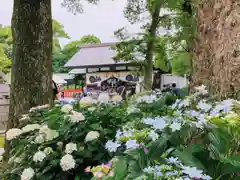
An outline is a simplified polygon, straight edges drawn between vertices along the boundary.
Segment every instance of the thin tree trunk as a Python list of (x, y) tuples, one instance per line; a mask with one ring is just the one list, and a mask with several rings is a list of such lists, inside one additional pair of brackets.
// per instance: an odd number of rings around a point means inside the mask
[(160, 19), (159, 20), (159, 15), (161, 7), (160, 2), (156, 2), (152, 13), (152, 20), (151, 25), (149, 31), (149, 38), (147, 43), (146, 58), (146, 64), (144, 68), (144, 86), (145, 90), (150, 90), (152, 89), (153, 75), (153, 60), (155, 45), (156, 45), (157, 31)]
[(199, 4), (197, 12), (197, 32), (198, 36), (195, 44), (194, 51), (193, 69), (192, 82), (191, 86), (192, 88), (197, 85), (204, 84), (208, 86), (211, 95), (216, 95), (220, 100), (227, 97), (240, 99), (240, 28), (239, 1), (231, 0), (224, 0), (220, 1), (210, 0)]
[(12, 20), (13, 46), (13, 59), (11, 83), (10, 102), (8, 129), (18, 126), (18, 120), (21, 115), (27, 113), (30, 108), (40, 105), (48, 104), (52, 97), (51, 79), (52, 75), (51, 66), (52, 44), (52, 29), (51, 6), (51, 0), (14, 0), (14, 4)]

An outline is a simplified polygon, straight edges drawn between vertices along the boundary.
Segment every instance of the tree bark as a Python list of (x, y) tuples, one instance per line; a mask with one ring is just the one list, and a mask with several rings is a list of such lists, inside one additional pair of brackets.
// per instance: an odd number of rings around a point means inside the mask
[(19, 124), (18, 120), (22, 114), (28, 113), (29, 109), (36, 106), (52, 103), (52, 69), (51, 65), (52, 47), (52, 28), (51, 5), (51, 0), (14, 0), (14, 5), (12, 19), (13, 47), (13, 59), (10, 95), (10, 101), (9, 120), (7, 128), (17, 127)]
[(240, 17), (239, 13), (240, 9), (240, 5), (239, 1), (231, 0), (224, 0), (220, 1), (214, 0), (208, 0), (200, 3), (197, 10), (197, 31), (198, 37), (194, 49), (193, 70), (191, 88), (198, 85), (203, 84), (207, 86), (211, 95), (216, 95), (219, 99), (228, 98), (235, 98), (240, 99)]
[(153, 60), (155, 45), (156, 45), (157, 31), (160, 19), (159, 15), (160, 13), (161, 5), (160, 1), (156, 1), (156, 2), (154, 5), (152, 15), (152, 19), (149, 31), (149, 35), (147, 43), (146, 58), (146, 64), (144, 68), (144, 89), (146, 90), (150, 90), (152, 89), (153, 77)]

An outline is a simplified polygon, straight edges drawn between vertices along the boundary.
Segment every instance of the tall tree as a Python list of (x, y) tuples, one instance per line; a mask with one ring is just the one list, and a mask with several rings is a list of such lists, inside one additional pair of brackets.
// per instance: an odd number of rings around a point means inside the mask
[[(159, 26), (169, 26), (170, 22), (167, 21), (171, 14), (164, 13), (160, 13), (163, 9), (169, 6), (169, 2), (154, 0), (141, 0), (143, 1), (128, 0), (125, 9), (125, 15), (131, 24), (142, 22), (143, 24), (142, 29), (144, 31), (136, 35), (130, 36), (123, 32), (124, 29), (121, 29), (115, 34), (123, 41), (116, 46), (118, 54), (114, 59), (124, 59), (128, 61), (136, 61), (142, 65), (144, 72), (144, 86), (146, 90), (150, 90), (152, 87), (152, 81), (153, 67), (155, 56), (157, 59), (155, 66), (160, 64), (166, 66), (168, 70), (172, 70), (170, 64), (167, 58), (159, 56), (166, 55), (165, 50), (165, 43), (162, 43), (159, 37)], [(159, 61), (162, 60), (162, 62)]]
[(52, 45), (52, 29), (51, 6), (51, 0), (25, 1), (27, 0), (14, 0), (14, 3), (12, 19), (13, 49), (13, 60), (11, 83), (10, 104), (8, 128), (17, 127), (18, 125), (18, 120), (21, 115), (25, 113), (32, 107), (49, 103), (52, 99), (52, 85), (51, 76), (52, 71), (51, 67)]
[(64, 27), (61, 23), (56, 20), (53, 19), (52, 22), (53, 39), (53, 52), (56, 52), (61, 50), (60, 39), (66, 38), (64, 39), (70, 39), (70, 36), (65, 32)]
[(192, 81), (192, 87), (201, 84), (207, 85), (211, 94), (215, 95), (219, 98), (224, 98), (228, 97), (240, 99), (240, 52), (239, 48), (240, 44), (239, 31), (240, 26), (239, 13), (239, 1), (230, 0), (215, 1), (211, 0), (209, 1), (200, 2), (197, 6), (197, 39), (194, 46), (193, 72)]
[(79, 47), (80, 45), (89, 44), (97, 44), (101, 43), (101, 40), (97, 37), (94, 35), (86, 35), (82, 36), (79, 40), (73, 41), (65, 45), (62, 50), (62, 53), (68, 56), (68, 58), (71, 58), (78, 50), (79, 52)]

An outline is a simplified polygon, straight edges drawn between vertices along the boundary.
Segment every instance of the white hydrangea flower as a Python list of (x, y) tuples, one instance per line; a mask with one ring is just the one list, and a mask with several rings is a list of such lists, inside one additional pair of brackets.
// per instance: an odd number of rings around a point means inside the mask
[(98, 101), (102, 103), (108, 103), (110, 101), (110, 97), (109, 96), (107, 93), (101, 93), (98, 98)]
[(28, 124), (30, 125), (26, 125), (26, 126), (22, 128), (23, 133), (25, 133), (30, 132), (35, 130), (40, 129), (40, 125), (38, 124)]
[(43, 136), (44, 137), (46, 141), (50, 141), (58, 137), (59, 135), (59, 133), (55, 130), (53, 130), (49, 128), (48, 127), (47, 125), (43, 125), (39, 130), (39, 134)]
[(186, 174), (191, 178), (201, 179), (203, 175), (202, 173), (204, 172), (202, 170), (198, 170), (196, 167), (192, 167), (184, 166), (181, 168), (183, 169), (183, 173)]
[(47, 125), (42, 125), (44, 126), (40, 127), (39, 132), (39, 134), (45, 134), (45, 132), (49, 129)]
[(180, 102), (178, 105), (179, 108), (186, 107), (188, 107), (190, 104), (190, 100), (189, 99), (185, 99), (181, 101)]
[(74, 123), (80, 122), (85, 120), (85, 118), (83, 114), (79, 112), (74, 111), (73, 110), (72, 115), (71, 114), (69, 120)]
[(72, 155), (68, 154), (67, 154), (63, 156), (60, 161), (60, 166), (61, 166), (63, 171), (67, 171), (71, 169), (75, 168), (76, 163)]
[(27, 168), (26, 170), (25, 168), (21, 175), (21, 180), (31, 180), (33, 177), (35, 173), (33, 169), (31, 168)]
[(44, 136), (40, 134), (40, 135), (37, 136), (34, 141), (35, 144), (42, 144), (45, 140), (44, 141)]
[(159, 136), (156, 132), (152, 130), (153, 131), (150, 131), (148, 135), (152, 140), (152, 141), (156, 141), (159, 137)]
[(21, 129), (15, 128), (11, 128), (13, 129), (9, 129), (6, 134), (6, 139), (9, 141), (13, 140), (14, 139), (15, 139), (20, 136), (23, 132)]
[(157, 100), (157, 96), (155, 95), (146, 95), (138, 97), (136, 101), (139, 103), (144, 102), (148, 103), (152, 103)]
[(59, 136), (59, 134), (56, 130), (48, 129), (45, 134), (46, 141), (51, 141)]
[(127, 113), (129, 114), (138, 112), (141, 111), (137, 108), (133, 106), (129, 106), (127, 109)]
[(181, 128), (181, 123), (177, 123), (175, 122), (171, 124), (170, 127), (172, 131), (172, 132), (179, 131)]
[(33, 107), (28, 111), (31, 112), (35, 112), (42, 109), (49, 108), (49, 106), (47, 103), (46, 105), (36, 106), (38, 107)]
[(196, 93), (198, 95), (205, 95), (209, 92), (206, 90), (206, 86), (202, 85), (201, 86), (195, 87)]
[(95, 101), (92, 97), (88, 96), (87, 97), (83, 97), (80, 101), (80, 105), (83, 106), (81, 105), (85, 106), (89, 106), (95, 103), (96, 103), (96, 99)]
[(66, 154), (70, 154), (74, 151), (77, 151), (77, 144), (73, 143), (68, 143), (65, 148), (65, 152)]
[(174, 165), (179, 164), (180, 164), (180, 162), (178, 158), (176, 157), (168, 157), (170, 158), (166, 159), (169, 164), (176, 164)]
[(46, 154), (42, 151), (38, 151), (38, 152), (34, 154), (33, 159), (34, 162), (41, 162), (46, 158)]
[(197, 108), (206, 112), (208, 111), (213, 107), (211, 105), (202, 100), (203, 101), (201, 101), (197, 104)]
[(85, 142), (88, 142), (99, 138), (100, 135), (99, 132), (95, 131), (92, 131), (88, 132), (88, 133), (85, 138)]
[(73, 110), (73, 106), (69, 104), (65, 104), (67, 105), (62, 106), (61, 111), (65, 113), (68, 113), (72, 111)]
[(22, 159), (23, 158), (17, 157), (14, 159), (14, 162), (18, 164), (21, 163)]
[(30, 119), (29, 115), (27, 114), (22, 115), (22, 118), (19, 119), (19, 122), (23, 122)]

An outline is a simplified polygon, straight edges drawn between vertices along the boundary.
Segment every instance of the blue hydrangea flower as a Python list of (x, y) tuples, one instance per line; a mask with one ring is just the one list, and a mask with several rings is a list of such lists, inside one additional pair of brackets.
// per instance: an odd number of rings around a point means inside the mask
[(116, 152), (119, 146), (120, 148), (121, 144), (114, 142), (111, 140), (110, 140), (106, 142), (108, 143), (105, 144), (105, 148), (110, 152)]
[(139, 147), (139, 145), (136, 140), (128, 140), (126, 143), (126, 148), (129, 149), (134, 149)]

